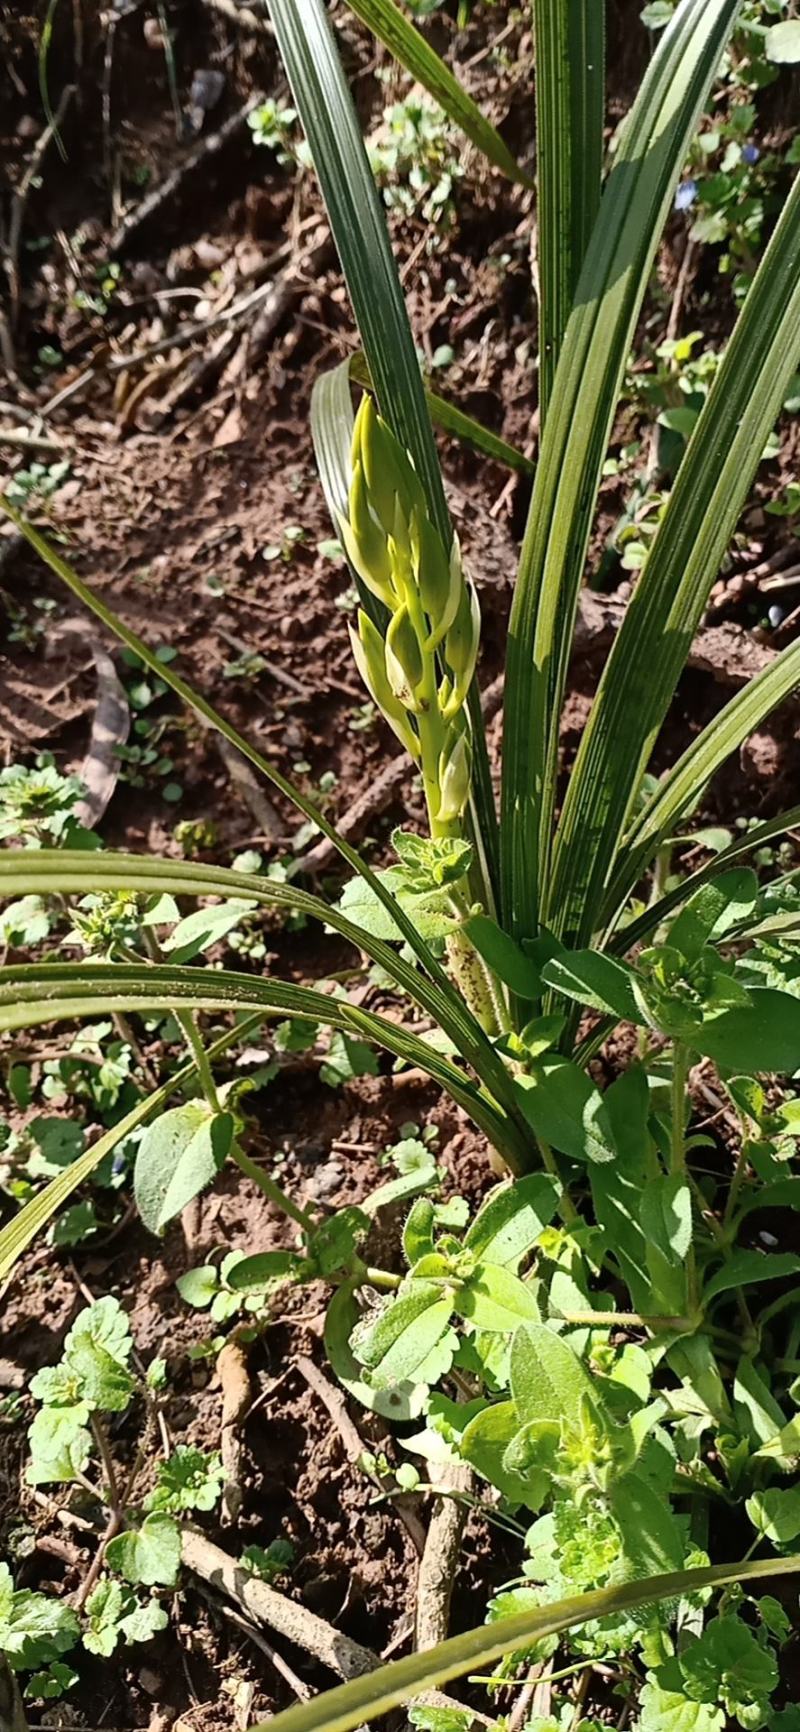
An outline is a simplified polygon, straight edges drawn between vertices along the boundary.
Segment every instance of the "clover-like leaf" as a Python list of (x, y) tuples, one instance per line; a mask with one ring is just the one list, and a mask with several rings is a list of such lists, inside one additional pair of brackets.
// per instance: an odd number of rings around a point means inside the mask
[(6, 1564), (0, 1562), (0, 1650), (14, 1670), (25, 1670), (47, 1664), (74, 1646), (80, 1633), (77, 1617), (73, 1611), (53, 1596), (26, 1589), (15, 1589), (10, 1570)]
[(177, 1444), (169, 1459), (160, 1463), (156, 1485), (148, 1500), (150, 1510), (177, 1513), (193, 1510), (210, 1511), (218, 1501), (225, 1478), (221, 1457), (218, 1452), (208, 1453), (190, 1445)]
[(168, 1514), (155, 1512), (147, 1515), (140, 1529), (129, 1529), (110, 1540), (106, 1549), (107, 1563), (132, 1584), (174, 1586), (180, 1566), (181, 1552), (180, 1529)]

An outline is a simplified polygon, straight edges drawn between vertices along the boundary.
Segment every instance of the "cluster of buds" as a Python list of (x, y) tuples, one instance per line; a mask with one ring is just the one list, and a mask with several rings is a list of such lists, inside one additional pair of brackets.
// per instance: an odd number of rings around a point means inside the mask
[(384, 637), (363, 609), (351, 637), (356, 662), (370, 695), (422, 771), (432, 835), (447, 835), (458, 823), (469, 799), (471, 751), (465, 704), (474, 672), (479, 643), (480, 616), (475, 588), (463, 572), (456, 538), (448, 552), (430, 518), (424, 492), (411, 460), (365, 394), (356, 417), (352, 448), (352, 469), (347, 516), (340, 516), (340, 530), (348, 558), (368, 589), (383, 603), (390, 616)]

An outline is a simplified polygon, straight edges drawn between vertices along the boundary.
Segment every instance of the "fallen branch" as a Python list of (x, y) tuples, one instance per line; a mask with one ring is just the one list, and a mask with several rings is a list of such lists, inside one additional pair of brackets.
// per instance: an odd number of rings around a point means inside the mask
[(464, 1527), (468, 1511), (464, 1496), (472, 1488), (472, 1472), (465, 1462), (444, 1463), (438, 1475), (443, 1494), (438, 1496), (430, 1522), (418, 1576), (415, 1627), (415, 1646), (420, 1650), (434, 1647), (448, 1636), (450, 1605)]
[(301, 1604), (291, 1600), (260, 1580), (196, 1529), (185, 1527), (182, 1531), (182, 1557), (185, 1567), (236, 1602), (248, 1616), (276, 1631), (295, 1646), (310, 1654), (344, 1680), (354, 1678), (377, 1668), (381, 1663), (375, 1654), (339, 1631)]
[[(334, 1387), (312, 1360), (300, 1355), (295, 1361), (296, 1368), (326, 1408), (342, 1440), (348, 1460), (355, 1466), (365, 1454), (366, 1447), (347, 1411), (345, 1398), (341, 1391)], [(399, 1497), (392, 1500), (419, 1556), (424, 1554), (426, 1538), (422, 1525), (412, 1510)], [(369, 1477), (382, 1493), (385, 1489), (377, 1474), (369, 1473)]]
[(243, 1500), (241, 1480), (244, 1454), (243, 1424), (251, 1403), (252, 1391), (245, 1349), (236, 1339), (229, 1339), (222, 1348), (216, 1361), (222, 1392), (222, 1406), (220, 1450), (225, 1476), (222, 1498), (222, 1525), (232, 1525), (237, 1521)]
[(0, 444), (8, 446), (42, 452), (48, 454), (62, 454), (64, 450), (63, 446), (53, 438), (43, 434), (32, 433), (24, 429), (1, 429), (0, 434)]
[[(185, 1525), (182, 1530), (182, 1561), (185, 1567), (213, 1588), (235, 1601), (249, 1618), (276, 1631), (292, 1644), (314, 1657), (343, 1679), (357, 1677), (379, 1668), (383, 1662), (369, 1649), (354, 1641), (302, 1605), (273, 1589), (246, 1570), (235, 1559), (211, 1542), (197, 1529)], [(463, 1710), (464, 1704), (437, 1689), (426, 1694), (426, 1701), (438, 1706)], [(473, 1718), (483, 1726), (491, 1727), (494, 1723), (487, 1715), (472, 1709)]]

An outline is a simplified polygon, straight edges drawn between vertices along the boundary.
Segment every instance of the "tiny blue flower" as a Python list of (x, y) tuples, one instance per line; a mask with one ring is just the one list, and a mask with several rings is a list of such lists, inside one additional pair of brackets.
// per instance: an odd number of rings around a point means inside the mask
[(747, 143), (742, 148), (742, 160), (747, 164), (753, 166), (759, 159), (761, 154), (759, 148), (755, 145), (751, 143)]
[(695, 202), (698, 195), (697, 183), (692, 179), (680, 183), (675, 193), (674, 208), (678, 211), (687, 211)]

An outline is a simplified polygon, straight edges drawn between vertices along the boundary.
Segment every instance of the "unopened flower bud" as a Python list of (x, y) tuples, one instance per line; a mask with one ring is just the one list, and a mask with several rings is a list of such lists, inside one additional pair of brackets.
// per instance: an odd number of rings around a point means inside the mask
[(339, 527), (347, 557), (369, 590), (390, 607), (396, 602), (392, 585), (392, 559), (386, 535), (370, 508), (362, 463), (358, 459), (354, 465), (349, 493), (348, 516), (339, 515)]
[(445, 658), (453, 676), (454, 687), (452, 696), (444, 712), (446, 719), (451, 719), (463, 705), (471, 683), (475, 668), (480, 640), (480, 613), (477, 595), (473, 584), (465, 579), (456, 617), (446, 636), (444, 648)]
[(439, 772), (440, 802), (437, 818), (441, 822), (450, 822), (459, 818), (465, 809), (469, 796), (471, 776), (471, 746), (468, 733), (464, 729), (449, 740), (440, 757)]
[(419, 753), (419, 741), (403, 706), (393, 692), (387, 674), (385, 648), (382, 637), (367, 614), (359, 610), (358, 619), (358, 632), (348, 625), (355, 662), (370, 695), (405, 748), (417, 759)]
[(371, 505), (387, 535), (392, 535), (396, 538), (396, 501), (398, 501), (403, 520), (407, 526), (415, 507), (424, 510), (424, 495), (419, 479), (407, 454), (388, 426), (378, 414), (369, 395), (365, 393), (357, 413), (354, 428), (352, 450), (353, 464), (360, 460), (363, 468)]
[(411, 553), (413, 570), (422, 604), (431, 622), (431, 632), (425, 644), (426, 650), (430, 652), (437, 647), (454, 621), (457, 613), (463, 581), (459, 564), (449, 560), (440, 537), (426, 513), (415, 511), (411, 521)]
[(386, 636), (385, 659), (386, 671), (392, 691), (407, 710), (416, 711), (419, 707), (415, 693), (423, 678), (423, 662), (419, 642), (406, 607), (402, 605), (394, 614), (390, 622)]

